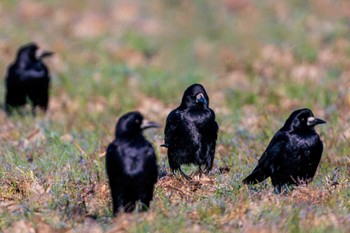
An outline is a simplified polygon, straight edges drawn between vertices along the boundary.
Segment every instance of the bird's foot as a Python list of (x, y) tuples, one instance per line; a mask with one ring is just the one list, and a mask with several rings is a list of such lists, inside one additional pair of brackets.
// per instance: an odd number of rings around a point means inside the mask
[(194, 172), (190, 175), (193, 176), (199, 176), (199, 179), (202, 175), (202, 171), (200, 170), (198, 170)]
[(281, 186), (276, 186), (274, 189), (274, 194), (280, 195), (281, 194), (287, 194), (291, 192), (294, 188), (294, 185), (291, 185), (285, 184)]
[(182, 176), (183, 177), (188, 181), (192, 180), (193, 179), (189, 176), (187, 176), (181, 169), (179, 170)]

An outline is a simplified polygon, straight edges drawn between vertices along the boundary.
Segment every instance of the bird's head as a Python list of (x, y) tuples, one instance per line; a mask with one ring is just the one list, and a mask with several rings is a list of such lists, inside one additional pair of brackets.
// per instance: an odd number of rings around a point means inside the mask
[(53, 52), (49, 51), (40, 50), (36, 43), (31, 42), (31, 43), (24, 45), (20, 47), (17, 53), (17, 61), (22, 62), (20, 63), (30, 62), (43, 59), (43, 58), (48, 57), (53, 55)]
[(326, 123), (327, 122), (323, 120), (318, 118), (315, 118), (311, 110), (306, 108), (302, 109), (300, 109), (293, 112), (287, 120), (284, 127), (289, 127), (295, 129), (308, 129), (312, 128), (317, 125)]
[(116, 126), (116, 129), (115, 134), (116, 138), (125, 137), (129, 138), (132, 137), (139, 135), (144, 130), (150, 128), (157, 128), (161, 126), (158, 123), (145, 120), (141, 114), (142, 113), (140, 113), (136, 111), (134, 112), (130, 112), (125, 114), (121, 117), (120, 118)]
[(204, 88), (201, 84), (193, 84), (186, 89), (183, 95), (181, 106), (185, 108), (192, 107), (200, 106), (201, 107), (208, 107), (209, 105), (209, 98)]
[(17, 53), (17, 60), (24, 61), (29, 61), (36, 60), (36, 51), (38, 50), (38, 46), (34, 43), (31, 43), (24, 45), (20, 47)]

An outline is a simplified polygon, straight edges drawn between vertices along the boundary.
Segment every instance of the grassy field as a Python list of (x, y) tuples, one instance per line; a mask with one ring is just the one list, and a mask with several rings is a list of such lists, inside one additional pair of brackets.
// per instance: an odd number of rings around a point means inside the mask
[[(350, 2), (346, 0), (285, 1), (233, 0), (207, 1), (203, 0), (97, 1), (6, 1), (0, 2), (0, 70), (5, 77), (7, 66), (13, 61), (18, 47), (33, 40), (44, 48), (55, 51), (55, 56), (47, 60), (52, 76), (50, 108), (46, 115), (9, 118), (0, 110), (0, 232), (22, 232), (178, 232), (350, 232), (350, 77)], [(128, 111), (139, 110), (149, 119), (164, 124), (167, 114), (178, 105), (185, 88), (196, 81), (205, 85), (210, 98), (210, 105), (216, 113), (220, 129), (214, 168), (209, 176), (189, 182), (170, 175), (158, 181), (150, 211), (143, 213), (123, 214), (112, 218), (111, 201), (105, 170), (104, 152), (109, 142), (113, 140), (115, 124), (119, 116)], [(326, 120), (328, 124), (317, 127), (325, 148), (315, 179), (309, 187), (299, 187), (289, 194), (275, 195), (269, 181), (250, 190), (240, 182), (255, 166), (258, 159), (272, 137), (292, 111), (303, 107), (310, 107), (316, 116)], [(166, 153), (160, 146), (163, 142), (163, 130), (145, 132), (157, 151), (159, 167), (163, 171), (169, 171)], [(0, 85), (0, 103), (4, 101), (4, 85)], [(187, 174), (193, 172), (195, 167), (186, 167)]]

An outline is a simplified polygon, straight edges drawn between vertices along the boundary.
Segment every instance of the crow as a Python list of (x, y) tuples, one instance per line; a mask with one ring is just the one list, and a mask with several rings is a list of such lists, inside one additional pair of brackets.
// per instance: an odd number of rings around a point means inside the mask
[(193, 84), (186, 89), (183, 95), (182, 101), (179, 107), (170, 112), (166, 120), (166, 124), (164, 132), (165, 136), (164, 143), (162, 146), (168, 148), (167, 154), (168, 156), (169, 165), (173, 173), (178, 170), (186, 179), (191, 179), (181, 169), (181, 164), (193, 164), (199, 166), (199, 175), (202, 175), (202, 165), (205, 165), (205, 171), (207, 175), (212, 168), (214, 159), (217, 136), (219, 127), (215, 119), (215, 114), (213, 110), (209, 108), (209, 98), (204, 88), (201, 84)]
[(282, 187), (288, 187), (291, 185), (295, 185), (306, 184), (312, 181), (321, 158), (323, 150), (323, 144), (314, 128), (315, 125), (327, 123), (325, 121), (314, 117), (313, 112), (309, 109), (305, 108), (294, 111), (289, 117), (282, 128), (274, 135), (271, 141), (259, 160), (258, 164), (251, 174), (243, 180), (243, 184), (255, 184), (261, 182), (270, 177), (276, 193), (280, 193)]
[(45, 111), (48, 109), (50, 77), (48, 69), (42, 60), (46, 57), (53, 55), (53, 53), (48, 51), (39, 52), (37, 44), (33, 43), (29, 43), (19, 48), (16, 59), (13, 64), (9, 66), (5, 80), (6, 89), (5, 100), (5, 111), (9, 116), (16, 109), (25, 105), (29, 101), (32, 106), (32, 112), (35, 116), (35, 107), (37, 106)]
[(143, 205), (141, 210), (147, 210), (153, 197), (154, 186), (157, 180), (158, 174), (158, 169), (156, 156), (151, 143), (144, 138), (142, 131), (148, 128), (156, 127), (160, 127), (157, 123), (144, 120), (143, 116), (138, 112), (129, 112), (120, 118), (116, 126), (115, 139), (108, 147), (106, 151), (106, 171), (107, 171), (113, 204), (113, 215), (121, 211), (130, 212), (134, 210), (136, 201), (140, 201)]

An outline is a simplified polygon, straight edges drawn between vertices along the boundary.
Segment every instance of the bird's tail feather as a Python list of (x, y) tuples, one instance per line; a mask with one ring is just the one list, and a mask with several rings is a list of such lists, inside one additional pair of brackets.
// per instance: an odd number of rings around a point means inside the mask
[(256, 184), (261, 182), (265, 180), (269, 176), (261, 169), (256, 169), (247, 177), (242, 181), (244, 185), (245, 184)]

